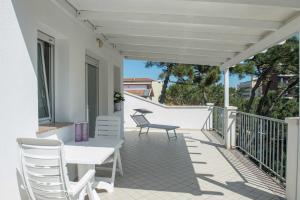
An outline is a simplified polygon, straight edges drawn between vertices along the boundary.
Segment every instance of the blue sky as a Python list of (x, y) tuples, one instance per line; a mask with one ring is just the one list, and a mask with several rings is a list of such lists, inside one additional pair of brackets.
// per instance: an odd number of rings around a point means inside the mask
[[(146, 61), (131, 60), (125, 59), (124, 62), (124, 77), (127, 78), (132, 78), (132, 77), (136, 78), (141, 77), (145, 78), (158, 79), (159, 74), (161, 73), (161, 69), (155, 68), (157, 67), (149, 68), (145, 68), (145, 65)], [(241, 80), (236, 76), (230, 76), (230, 87), (235, 87), (241, 82), (247, 81), (250, 80), (250, 77), (245, 77), (245, 78)], [(221, 77), (221, 82), (223, 82), (223, 77)]]

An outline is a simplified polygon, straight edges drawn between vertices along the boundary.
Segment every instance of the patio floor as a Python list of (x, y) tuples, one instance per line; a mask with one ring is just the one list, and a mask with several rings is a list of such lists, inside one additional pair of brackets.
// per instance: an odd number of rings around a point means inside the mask
[(158, 132), (151, 132), (147, 135), (143, 135), (139, 137), (137, 131), (126, 131), (126, 138), (124, 146), (121, 152), (124, 171), (124, 177), (117, 176), (115, 191), (112, 193), (100, 193), (101, 199), (108, 200), (160, 200), (217, 199), (226, 199), (230, 200), (245, 199), (259, 199), (263, 200), (276, 199), (284, 199), (284, 190), (280, 187), (271, 179), (263, 173), (247, 159), (234, 149), (230, 151), (223, 148), (213, 134), (194, 130), (180, 130), (178, 134), (178, 140), (168, 141), (166, 134)]

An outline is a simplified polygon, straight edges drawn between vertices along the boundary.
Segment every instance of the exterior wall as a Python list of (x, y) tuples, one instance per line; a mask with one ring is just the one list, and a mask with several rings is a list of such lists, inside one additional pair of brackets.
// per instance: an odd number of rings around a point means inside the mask
[[(16, 137), (36, 137), (36, 132), (38, 128), (38, 113), (36, 69), (37, 51), (37, 31), (40, 30), (50, 35), (55, 38), (55, 117), (57, 121), (61, 121), (72, 122), (85, 120), (85, 57), (86, 53), (95, 58), (100, 60), (100, 111), (104, 114), (113, 114), (113, 79), (108, 77), (113, 77), (113, 67), (114, 65), (122, 68), (122, 58), (119, 53), (106, 44), (101, 48), (97, 48), (96, 35), (90, 31), (77, 20), (58, 8), (54, 1), (44, 0), (0, 0), (1, 13), (0, 24), (0, 89), (1, 93), (0, 104), (0, 122), (2, 141), (2, 145), (0, 145), (0, 156), (2, 164), (0, 172), (0, 177), (1, 199), (20, 199), (20, 195), (18, 192), (18, 173), (16, 169), (18, 165), (18, 150), (16, 142)], [(27, 199), (22, 190), (19, 190), (23, 199)]]
[(124, 90), (130, 89), (128, 90), (135, 89), (148, 89), (150, 86), (150, 84), (128, 84), (124, 83)]
[[(251, 94), (251, 91), (254, 86), (255, 86), (256, 82), (256, 80), (253, 80), (249, 81), (243, 82), (238, 85), (238, 88), (241, 92), (243, 97), (246, 98), (250, 98)], [(262, 87), (259, 87), (256, 91), (256, 96), (261, 96), (262, 92)]]
[(152, 86), (153, 94), (152, 101), (156, 102), (157, 103), (159, 102), (159, 98), (161, 93), (162, 87), (163, 84), (161, 80), (154, 80), (156, 81), (152, 81)]
[(155, 103), (138, 96), (127, 93), (125, 93), (124, 112), (124, 124), (125, 128), (136, 127), (136, 125), (130, 116), (135, 112), (133, 109), (141, 108), (149, 110), (154, 112), (146, 115), (147, 119), (152, 123), (161, 124), (172, 125), (176, 125), (182, 128), (193, 129), (202, 129), (205, 122), (209, 116), (210, 111), (208, 106), (167, 106), (160, 104)]

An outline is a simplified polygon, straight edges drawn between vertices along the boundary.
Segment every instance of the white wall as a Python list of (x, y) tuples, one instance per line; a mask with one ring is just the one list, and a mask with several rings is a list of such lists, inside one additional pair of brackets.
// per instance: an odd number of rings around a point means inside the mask
[(22, 35), (11, 1), (7, 0), (1, 0), (0, 3), (1, 12), (0, 23), (0, 94), (0, 133), (1, 137), (0, 154), (1, 165), (0, 172), (0, 187), (1, 199), (19, 199), (18, 187), (16, 173), (16, 168), (18, 161), (17, 157), (18, 153), (16, 142), (16, 137), (22, 136), (25, 137), (34, 137), (37, 126), (37, 90), (35, 72)]
[(16, 142), (16, 137), (36, 137), (36, 131), (38, 127), (37, 83), (35, 71), (36, 71), (37, 45), (37, 31), (40, 30), (54, 37), (56, 41), (55, 48), (55, 116), (58, 121), (63, 121), (72, 122), (85, 120), (85, 57), (87, 51), (94, 57), (104, 63), (105, 70), (99, 70), (99, 73), (103, 73), (99, 77), (108, 77), (105, 82), (100, 86), (107, 89), (100, 98), (102, 107), (106, 107), (109, 109), (103, 108), (108, 114), (112, 114), (113, 108), (113, 86), (112, 70), (114, 65), (122, 68), (122, 58), (119, 53), (106, 44), (100, 50), (97, 46), (96, 39), (96, 35), (78, 22), (77, 19), (73, 18), (58, 8), (56, 4), (49, 0), (0, 0), (0, 6), (1, 10), (0, 25), (0, 91), (1, 95), (0, 102), (0, 131), (1, 137), (0, 154), (1, 164), (0, 177), (1, 199), (19, 199), (18, 187), (16, 175), (16, 169), (18, 161), (18, 152)]
[(124, 109), (124, 125), (126, 128), (131, 127), (135, 127), (136, 125), (130, 116), (135, 112), (133, 109), (141, 108), (150, 110), (150, 111), (154, 112), (146, 115), (147, 119), (152, 123), (164, 124), (169, 125), (176, 125), (181, 127), (179, 128), (196, 129), (201, 129), (208, 117), (210, 112), (208, 106), (167, 106), (153, 102), (129, 93), (125, 93), (124, 98), (125, 96)]

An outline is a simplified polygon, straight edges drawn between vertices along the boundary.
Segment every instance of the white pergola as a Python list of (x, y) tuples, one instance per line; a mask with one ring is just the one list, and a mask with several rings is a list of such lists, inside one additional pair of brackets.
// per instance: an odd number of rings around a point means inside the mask
[(300, 0), (121, 0), (111, 0), (107, 1), (93, 0), (61, 0), (56, 2), (63, 8), (84, 22), (103, 39), (118, 49), (125, 58), (155, 61), (194, 64), (214, 65), (219, 66), (224, 70), (225, 100), (225, 106), (229, 106), (229, 68), (242, 61), (289, 37), (300, 30)]

